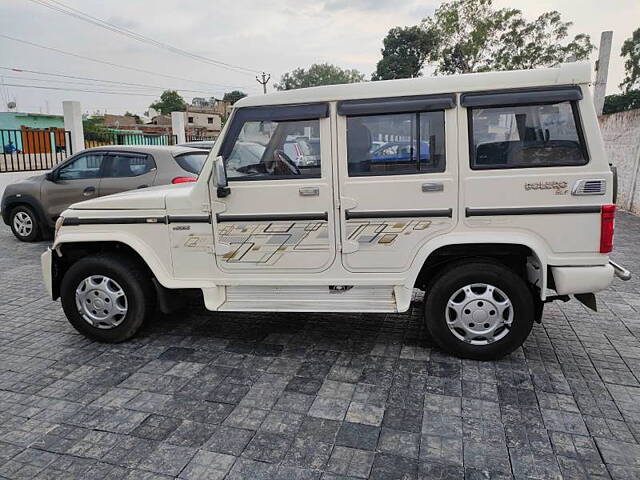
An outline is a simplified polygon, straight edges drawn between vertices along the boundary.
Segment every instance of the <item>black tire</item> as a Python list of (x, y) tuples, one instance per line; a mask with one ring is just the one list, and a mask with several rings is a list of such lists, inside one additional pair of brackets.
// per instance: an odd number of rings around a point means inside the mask
[[(101, 342), (114, 343), (122, 342), (134, 336), (143, 324), (152, 314), (155, 308), (155, 296), (150, 277), (147, 272), (131, 259), (125, 256), (105, 253), (81, 259), (72, 265), (63, 277), (61, 284), (61, 298), (62, 306), (68, 320), (75, 329), (87, 337)], [(116, 326), (109, 329), (98, 328), (83, 318), (76, 303), (76, 290), (86, 277), (102, 275), (108, 277), (116, 282), (121, 287), (125, 294), (128, 308), (123, 320)]]
[[(42, 229), (37, 216), (31, 207), (24, 205), (16, 206), (11, 212), (10, 217), (10, 227), (15, 237), (19, 240), (25, 242), (34, 242), (40, 239), (41, 235)], [(16, 228), (16, 217), (23, 217), (28, 216), (31, 222), (31, 229), (26, 233)]]
[[(534, 319), (534, 304), (531, 292), (526, 283), (521, 277), (504, 265), (488, 260), (470, 260), (455, 264), (444, 270), (430, 283), (425, 304), (425, 317), (427, 328), (435, 341), (442, 349), (458, 357), (479, 360), (489, 360), (501, 358), (521, 346), (531, 331)], [(462, 288), (474, 284), (486, 284), (499, 288), (511, 302), (513, 318), (510, 327), (496, 328), (497, 335), (491, 336), (492, 343), (477, 345), (464, 341), (454, 334), (447, 324), (447, 314), (451, 317), (457, 317), (454, 309), (449, 309), (448, 304), (451, 297)], [(473, 335), (458, 328), (458, 335), (471, 339)], [(468, 300), (463, 292), (464, 299), (458, 301), (462, 304)], [(477, 336), (472, 339), (482, 342), (482, 336)], [(461, 316), (460, 321), (467, 319), (473, 318)], [(503, 337), (496, 340), (503, 332), (507, 332)], [(475, 323), (466, 323), (470, 328)], [(472, 311), (464, 309), (465, 314)], [(493, 309), (488, 313), (495, 314)]]

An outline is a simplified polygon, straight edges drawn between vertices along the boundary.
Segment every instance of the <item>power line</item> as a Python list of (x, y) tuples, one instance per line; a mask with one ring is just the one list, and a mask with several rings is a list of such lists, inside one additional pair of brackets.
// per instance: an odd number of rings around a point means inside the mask
[(73, 57), (118, 68), (135, 71), (156, 76), (159, 76), (176, 80), (191, 82), (209, 86), (233, 88), (244, 88), (240, 87), (227, 85), (218, 85), (211, 83), (199, 81), (151, 71), (129, 66), (117, 64), (109, 61), (100, 60), (74, 53), (65, 51), (55, 48), (46, 46), (0, 33), (0, 37), (46, 50)]
[(70, 88), (54, 87), (50, 87), (35, 85), (14, 84), (10, 83), (4, 83), (5, 86), (9, 87), (28, 88), (45, 89), (49, 90), (70, 91), (84, 92), (91, 93), (110, 94), (117, 95), (140, 96), (144, 96), (157, 98), (159, 96), (156, 94), (148, 94), (136, 92), (137, 93), (127, 92), (111, 91), (89, 90)]
[[(187, 89), (145, 84), (99, 79), (88, 77), (77, 76), (31, 70), (19, 68), (15, 68), (3, 66), (0, 66), (0, 70), (6, 70), (16, 72), (21, 72), (63, 78), (67, 78), (77, 80), (84, 80), (117, 85), (139, 87), (159, 89), (165, 90), (170, 89), (174, 89), (182, 92), (201, 93), (211, 95), (210, 91)], [(45, 81), (44, 79), (27, 78), (28, 80)], [(17, 77), (5, 76), (5, 78), (21, 78)], [(229, 88), (235, 88), (232, 86), (225, 86)], [(68, 83), (75, 83), (73, 82), (65, 82)], [(48, 81), (53, 81), (51, 80), (45, 80)]]
[(230, 70), (240, 73), (252, 75), (260, 72), (254, 69), (236, 65), (195, 54), (140, 34), (98, 18), (66, 5), (56, 0), (30, 0), (33, 2), (53, 10), (73, 17), (111, 31), (128, 37), (140, 42), (148, 44), (170, 51), (175, 54), (181, 55), (205, 63)]

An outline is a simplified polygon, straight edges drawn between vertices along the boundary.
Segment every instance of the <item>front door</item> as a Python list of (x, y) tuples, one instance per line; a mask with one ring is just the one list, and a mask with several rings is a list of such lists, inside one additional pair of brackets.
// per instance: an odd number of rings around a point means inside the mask
[(103, 171), (103, 177), (100, 184), (99, 195), (102, 196), (140, 188), (145, 188), (153, 185), (157, 172), (156, 164), (151, 155), (139, 153), (119, 152), (111, 152), (106, 156), (105, 165)]
[[(235, 112), (219, 153), (225, 160), (230, 190), (229, 196), (220, 197), (213, 191), (212, 214), (217, 266), (228, 273), (318, 272), (327, 268), (335, 258), (335, 230), (333, 207), (330, 123), (327, 104), (309, 104), (297, 106), (257, 107), (241, 108)], [(301, 154), (292, 159), (284, 145), (295, 142), (316, 144), (319, 148), (306, 152), (301, 148)]]
[(71, 204), (97, 197), (99, 191), (102, 167), (104, 157), (102, 152), (88, 152), (78, 155), (55, 171), (55, 181), (44, 181), (42, 188), (42, 202), (49, 223), (57, 217)]
[(458, 205), (457, 196), (458, 180), (455, 97), (451, 95), (339, 102), (337, 115), (342, 263), (347, 270), (355, 272), (400, 272), (409, 269), (419, 249), (435, 237), (452, 230), (456, 222)]

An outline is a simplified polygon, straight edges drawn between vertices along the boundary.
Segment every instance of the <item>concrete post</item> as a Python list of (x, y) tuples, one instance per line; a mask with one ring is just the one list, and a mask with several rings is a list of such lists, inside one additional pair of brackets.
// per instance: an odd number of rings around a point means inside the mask
[(173, 135), (177, 136), (177, 142), (178, 144), (186, 142), (185, 123), (185, 112), (171, 112), (172, 130)]
[(594, 92), (594, 104), (597, 115), (602, 115), (605, 98), (610, 56), (613, 32), (611, 31), (604, 31), (601, 35), (599, 50), (599, 56), (596, 67), (596, 78)]
[(72, 148), (73, 154), (85, 149), (81, 107), (80, 102), (76, 101), (63, 101), (64, 129), (70, 132)]

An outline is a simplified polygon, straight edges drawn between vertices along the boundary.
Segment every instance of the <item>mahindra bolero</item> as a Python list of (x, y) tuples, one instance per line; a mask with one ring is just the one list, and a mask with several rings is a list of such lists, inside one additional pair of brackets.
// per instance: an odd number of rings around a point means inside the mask
[[(409, 308), (414, 288), (425, 290), (424, 321), (433, 339), (445, 350), (466, 359), (498, 359), (522, 345), (547, 302), (572, 296), (595, 309), (594, 293), (608, 287), (615, 273), (626, 278), (630, 273), (610, 261), (614, 226), (614, 177), (606, 159), (590, 89), (591, 69), (588, 63), (575, 63), (548, 69), (473, 74), (317, 87), (250, 97), (237, 102), (196, 183), (143, 189), (72, 204), (57, 220), (53, 247), (42, 255), (43, 278), (53, 299), (60, 298), (67, 318), (77, 330), (98, 341), (117, 342), (131, 338), (158, 307), (165, 312), (176, 304), (176, 294), (190, 288), (201, 292), (206, 308), (213, 311), (404, 312)], [(294, 154), (287, 144), (307, 145)]]

